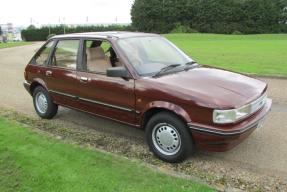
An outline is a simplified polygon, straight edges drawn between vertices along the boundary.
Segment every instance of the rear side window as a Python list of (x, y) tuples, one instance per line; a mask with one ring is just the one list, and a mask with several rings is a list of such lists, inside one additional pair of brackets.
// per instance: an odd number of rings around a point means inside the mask
[(50, 41), (52, 42), (47, 43), (36, 56), (35, 59), (35, 64), (38, 65), (46, 65), (48, 61), (48, 58), (52, 48), (54, 41)]
[(60, 40), (57, 44), (54, 54), (52, 58), (52, 66), (62, 68), (75, 70), (77, 65), (77, 57), (79, 45), (79, 40)]

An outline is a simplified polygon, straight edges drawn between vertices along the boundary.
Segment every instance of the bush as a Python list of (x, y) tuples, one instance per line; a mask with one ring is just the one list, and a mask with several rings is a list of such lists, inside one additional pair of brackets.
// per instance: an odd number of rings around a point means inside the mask
[(175, 26), (175, 28), (169, 33), (198, 33), (198, 31), (193, 29), (188, 26), (184, 25), (182, 25), (179, 23), (178, 22)]
[(235, 31), (231, 34), (234, 35), (242, 35), (242, 32), (238, 31)]

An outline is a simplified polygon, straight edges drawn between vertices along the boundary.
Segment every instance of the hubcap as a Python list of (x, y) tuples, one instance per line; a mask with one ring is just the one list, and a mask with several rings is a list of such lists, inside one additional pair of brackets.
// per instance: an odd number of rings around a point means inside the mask
[(157, 124), (153, 129), (152, 136), (153, 143), (157, 150), (163, 154), (166, 155), (173, 155), (177, 153), (180, 149), (181, 145), (181, 139), (179, 134), (177, 130), (172, 125), (164, 123), (159, 123), (161, 124)]
[(42, 92), (38, 92), (36, 95), (35, 101), (37, 110), (41, 113), (43, 114), (46, 113), (48, 106), (47, 98), (46, 97)]

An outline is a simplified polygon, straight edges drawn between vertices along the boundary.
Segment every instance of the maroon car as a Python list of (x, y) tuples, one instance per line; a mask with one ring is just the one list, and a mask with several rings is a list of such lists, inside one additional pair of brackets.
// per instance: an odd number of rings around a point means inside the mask
[(178, 162), (184, 159), (197, 148), (212, 151), (225, 151), (235, 146), (251, 134), (256, 128), (260, 127), (265, 116), (270, 110), (272, 101), (267, 98), (266, 91), (267, 87), (266, 83), (249, 77), (224, 70), (199, 65), (170, 42), (160, 35), (152, 34), (124, 32), (103, 32), (62, 35), (56, 36), (50, 39), (44, 44), (30, 61), (25, 70), (25, 79), (24, 86), (33, 97), (35, 110), (40, 117), (50, 119), (56, 115), (59, 105), (86, 112), (140, 128), (145, 129), (147, 141), (152, 152), (161, 159), (170, 162)]

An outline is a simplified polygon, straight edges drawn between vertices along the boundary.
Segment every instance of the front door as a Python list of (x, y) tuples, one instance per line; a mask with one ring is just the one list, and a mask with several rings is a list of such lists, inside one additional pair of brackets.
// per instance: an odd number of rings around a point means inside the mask
[(50, 93), (52, 95), (54, 102), (66, 106), (73, 107), (77, 107), (77, 74), (76, 70), (78, 61), (78, 53), (80, 41), (81, 40), (75, 39), (73, 40), (59, 40), (56, 45), (53, 53), (50, 60), (50, 67), (45, 71), (46, 79), (46, 83)]
[(84, 69), (78, 72), (79, 92), (79, 102), (81, 106), (81, 109), (102, 116), (134, 125), (135, 123), (135, 109), (134, 80), (132, 79), (115, 78), (106, 76), (106, 69), (112, 67), (122, 65), (117, 61), (117, 57), (109, 42), (100, 40), (86, 40), (83, 44), (83, 51)]

